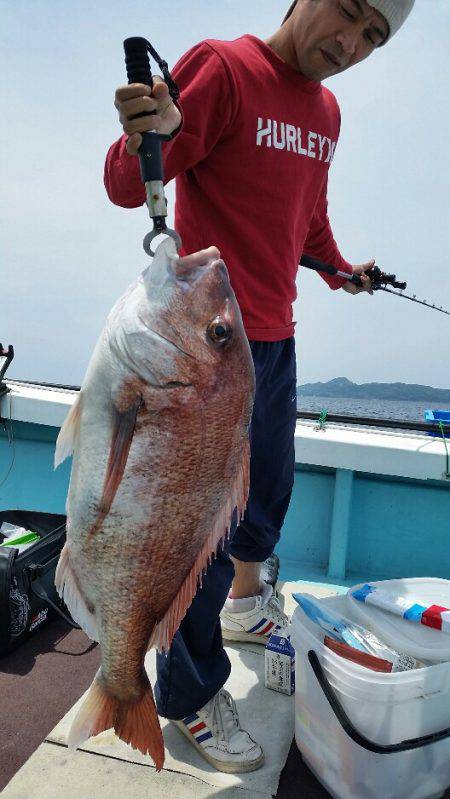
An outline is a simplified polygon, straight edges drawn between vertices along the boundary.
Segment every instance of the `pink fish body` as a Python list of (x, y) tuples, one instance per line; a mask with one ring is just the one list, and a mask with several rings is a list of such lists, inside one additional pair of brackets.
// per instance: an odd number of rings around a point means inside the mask
[(56, 465), (73, 451), (73, 462), (67, 505), (67, 541), (58, 566), (55, 584), (73, 616), (91, 638), (101, 643), (102, 664), (72, 727), (68, 743), (74, 746), (110, 727), (131, 746), (151, 755), (158, 769), (164, 764), (164, 744), (150, 684), (143, 663), (149, 645), (166, 651), (195, 594), (201, 576), (227, 532), (234, 509), (242, 515), (248, 495), (249, 467), (248, 433), (254, 393), (254, 374), (250, 350), (226, 269), (215, 248), (179, 259), (170, 238), (161, 243), (152, 263), (114, 306), (93, 354), (80, 393), (62, 429), (57, 444)]

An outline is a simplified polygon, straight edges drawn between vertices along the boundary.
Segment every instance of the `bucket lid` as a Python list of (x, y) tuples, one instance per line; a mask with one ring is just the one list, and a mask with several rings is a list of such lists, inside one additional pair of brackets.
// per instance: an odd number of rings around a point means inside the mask
[[(398, 651), (404, 652), (418, 659), (435, 663), (450, 661), (450, 633), (428, 627), (421, 623), (410, 621), (387, 610), (357, 600), (352, 595), (356, 590), (364, 588), (362, 583), (349, 589), (346, 599), (347, 603), (348, 615), (373, 632), (384, 642)], [(385, 590), (400, 597), (411, 598), (428, 606), (437, 605), (450, 608), (450, 581), (436, 578), (403, 578), (405, 579), (370, 582), (371, 586)]]

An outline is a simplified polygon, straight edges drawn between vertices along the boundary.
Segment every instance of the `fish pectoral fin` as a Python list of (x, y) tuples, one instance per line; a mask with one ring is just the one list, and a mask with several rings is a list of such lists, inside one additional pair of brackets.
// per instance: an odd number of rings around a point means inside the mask
[(82, 594), (76, 577), (70, 563), (68, 545), (66, 542), (61, 552), (55, 576), (55, 586), (58, 593), (61, 598), (65, 603), (74, 621), (78, 624), (93, 641), (99, 641), (97, 620), (94, 612), (89, 609), (86, 600)]
[(193, 600), (198, 588), (202, 583), (202, 575), (210, 564), (220, 542), (224, 540), (229, 531), (233, 513), (237, 510), (238, 523), (241, 519), (246, 506), (249, 488), (249, 470), (250, 454), (248, 440), (244, 448), (242, 461), (239, 469), (226, 501), (220, 509), (212, 523), (211, 531), (206, 540), (180, 589), (162, 619), (158, 622), (153, 631), (150, 639), (149, 648), (154, 647), (160, 651), (168, 651), (171, 645), (173, 637)]
[(89, 532), (89, 537), (93, 536), (99, 529), (102, 523), (109, 512), (123, 476), (134, 432), (138, 412), (142, 402), (142, 395), (137, 395), (132, 403), (126, 410), (118, 410), (113, 402), (112, 407), (112, 435), (109, 455), (99, 507), (99, 514), (95, 523)]
[(81, 390), (69, 411), (59, 433), (56, 444), (54, 463), (55, 470), (66, 458), (72, 454), (75, 448), (78, 436), (81, 419), (82, 393)]
[(143, 690), (140, 700), (131, 702), (119, 699), (112, 694), (103, 683), (98, 672), (85, 699), (72, 724), (68, 738), (68, 745), (71, 749), (76, 748), (89, 738), (113, 727), (118, 737), (145, 755), (149, 754), (155, 762), (156, 770), (160, 771), (164, 763), (164, 743), (150, 683), (147, 676), (143, 674)]

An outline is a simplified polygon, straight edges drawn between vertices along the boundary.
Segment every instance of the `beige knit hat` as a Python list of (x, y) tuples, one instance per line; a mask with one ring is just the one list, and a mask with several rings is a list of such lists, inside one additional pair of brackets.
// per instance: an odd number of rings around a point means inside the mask
[(403, 24), (411, 11), (414, 5), (415, 0), (368, 0), (369, 4), (380, 12), (385, 18), (388, 23), (390, 29), (387, 41), (393, 37)]
[[(383, 44), (390, 40), (393, 36), (400, 28), (405, 21), (412, 9), (414, 5), (415, 0), (367, 0), (370, 5), (375, 8), (384, 16), (388, 23), (389, 27), (389, 35)], [(282, 25), (290, 17), (296, 5), (298, 0), (293, 1), (284, 18)]]

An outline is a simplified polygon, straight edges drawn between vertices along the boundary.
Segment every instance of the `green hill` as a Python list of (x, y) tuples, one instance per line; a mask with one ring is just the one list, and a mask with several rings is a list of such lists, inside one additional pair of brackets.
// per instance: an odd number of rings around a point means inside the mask
[(435, 403), (450, 403), (450, 389), (440, 389), (417, 384), (397, 383), (373, 383), (357, 384), (344, 377), (340, 377), (326, 382), (320, 382), (305, 384), (297, 387), (297, 396), (310, 396), (371, 399), (406, 401), (424, 401)]

